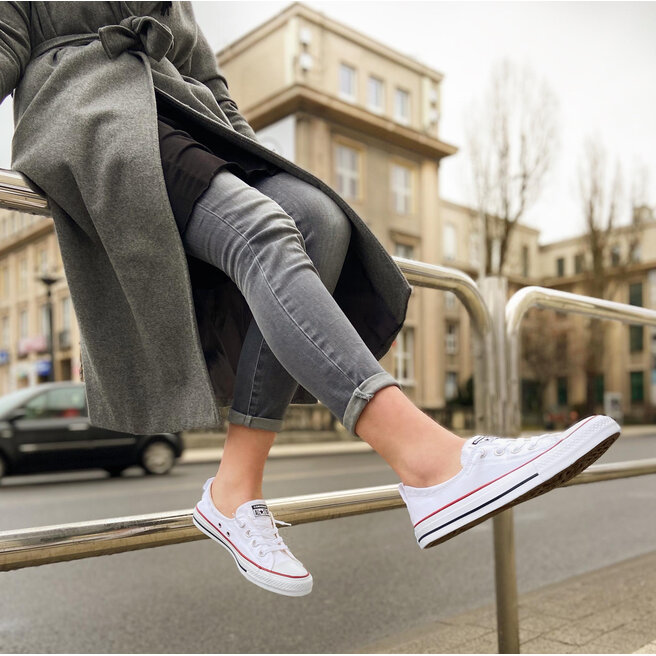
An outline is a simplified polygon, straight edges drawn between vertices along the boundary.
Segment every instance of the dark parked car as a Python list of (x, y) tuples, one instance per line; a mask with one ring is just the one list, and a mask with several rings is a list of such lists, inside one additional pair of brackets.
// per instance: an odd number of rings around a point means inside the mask
[(0, 397), (0, 479), (4, 475), (75, 469), (103, 468), (113, 476), (119, 476), (124, 469), (133, 465), (139, 465), (149, 474), (167, 474), (183, 451), (182, 435), (168, 433), (152, 435), (136, 435), (108, 430), (93, 426), (89, 422), (84, 383), (66, 382), (55, 382), (36, 385)]

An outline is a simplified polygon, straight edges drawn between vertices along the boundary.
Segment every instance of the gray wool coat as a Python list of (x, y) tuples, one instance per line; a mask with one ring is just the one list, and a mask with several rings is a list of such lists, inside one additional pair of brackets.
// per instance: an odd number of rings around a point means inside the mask
[[(108, 429), (143, 434), (218, 426), (222, 407), (230, 406), (240, 349), (252, 316), (237, 286), (221, 271), (185, 253), (166, 190), (159, 152), (157, 112), (162, 103), (177, 113), (195, 137), (220, 154), (222, 144), (230, 143), (248, 156), (259, 156), (324, 191), (342, 207), (353, 224), (352, 241), (333, 296), (378, 360), (388, 351), (404, 321), (411, 289), (399, 268), (355, 211), (323, 181), (260, 144), (231, 97), (210, 46), (197, 25), (190, 2), (0, 2), (0, 102), (14, 89), (14, 134), (11, 165), (48, 199), (81, 337), (81, 355), (91, 424)], [(316, 403), (316, 397), (299, 385), (291, 403)]]

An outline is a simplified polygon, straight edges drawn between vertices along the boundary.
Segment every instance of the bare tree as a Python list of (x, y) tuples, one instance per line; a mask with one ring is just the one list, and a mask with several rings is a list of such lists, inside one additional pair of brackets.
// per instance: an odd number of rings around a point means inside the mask
[(485, 275), (502, 274), (513, 229), (538, 197), (558, 146), (558, 101), (546, 81), (538, 79), (535, 73), (527, 66), (519, 68), (506, 59), (493, 67), (490, 84), (482, 104), (470, 111), (468, 122), (467, 140), (476, 205), (481, 219), (484, 244)]
[(523, 323), (521, 335), (522, 345), (521, 351), (522, 355), (521, 367), (522, 377), (536, 382), (538, 397), (542, 401), (547, 386), (552, 379), (563, 376), (568, 377), (582, 366), (581, 352), (580, 345), (571, 330), (569, 323), (558, 317), (557, 313), (550, 310), (540, 310), (532, 309)]
[[(581, 254), (585, 258), (583, 271), (585, 293), (590, 296), (613, 299), (632, 271), (632, 265), (637, 261), (643, 230), (643, 218), (640, 210), (646, 203), (647, 175), (646, 169), (634, 173), (631, 193), (629, 199), (630, 223), (619, 226), (618, 221), (626, 202), (623, 192), (621, 167), (617, 161), (611, 166), (606, 151), (598, 138), (588, 137), (585, 142), (583, 154), (579, 169), (579, 186), (585, 229), (586, 252)], [(588, 410), (593, 411), (595, 377), (602, 374), (607, 322), (593, 318), (588, 321), (588, 338), (585, 362)]]

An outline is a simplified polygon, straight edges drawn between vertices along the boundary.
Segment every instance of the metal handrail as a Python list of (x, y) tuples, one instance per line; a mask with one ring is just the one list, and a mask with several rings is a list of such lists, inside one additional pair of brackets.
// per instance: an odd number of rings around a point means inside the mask
[[(0, 532), (0, 572), (52, 563), (131, 551), (198, 540), (206, 537), (192, 523), (191, 510), (181, 510), (115, 518)], [(396, 484), (334, 492), (278, 498), (267, 503), (277, 518), (295, 525), (405, 507)], [(656, 473), (656, 458), (647, 460), (593, 465), (564, 485), (574, 485)]]
[(656, 326), (656, 310), (578, 294), (536, 286), (528, 286), (519, 290), (508, 300), (505, 311), (506, 325), (506, 335), (508, 348), (509, 388), (508, 409), (510, 426), (519, 426), (521, 422), (520, 387), (519, 373), (521, 342), (519, 335), (522, 321), (529, 309), (534, 307), (574, 313), (602, 319), (609, 319), (634, 324)]
[(47, 200), (29, 186), (25, 178), (21, 173), (14, 171), (0, 168), (0, 206), (6, 209), (15, 210), (40, 215), (49, 215), (50, 212)]

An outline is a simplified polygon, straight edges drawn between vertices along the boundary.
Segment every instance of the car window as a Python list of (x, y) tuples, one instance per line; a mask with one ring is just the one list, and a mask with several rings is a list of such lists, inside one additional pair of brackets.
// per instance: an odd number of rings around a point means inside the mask
[(39, 395), (26, 404), (26, 419), (58, 418), (69, 417), (86, 416), (86, 401), (84, 388), (78, 387), (73, 387), (69, 388), (59, 388), (51, 390)]

